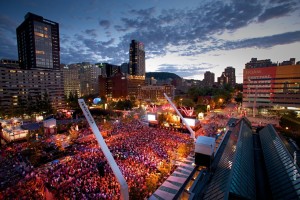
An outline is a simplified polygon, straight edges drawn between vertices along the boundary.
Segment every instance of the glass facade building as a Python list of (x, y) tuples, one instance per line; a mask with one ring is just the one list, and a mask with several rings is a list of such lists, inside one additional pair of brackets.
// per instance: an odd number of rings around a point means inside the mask
[(60, 69), (60, 55), (59, 32), (59, 24), (55, 22), (45, 19), (42, 17), (31, 13), (27, 13), (24, 22), (16, 29), (17, 35), (19, 62), (21, 68), (24, 69), (40, 68), (45, 69)]
[(132, 75), (141, 76), (145, 76), (145, 55), (144, 44), (141, 42), (134, 40), (131, 41), (129, 52), (129, 74)]

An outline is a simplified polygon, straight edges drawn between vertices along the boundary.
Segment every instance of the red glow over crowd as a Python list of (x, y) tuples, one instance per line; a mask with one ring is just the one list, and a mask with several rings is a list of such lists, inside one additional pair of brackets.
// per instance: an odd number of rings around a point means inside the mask
[[(55, 161), (36, 168), (25, 162), (16, 149), (12, 151), (9, 155), (1, 152), (1, 161), (7, 161), (8, 156), (13, 157), (12, 162), (13, 166), (21, 169), (22, 179), (14, 185), (7, 188), (0, 192), (0, 199), (81, 199), (120, 199), (120, 190), (119, 185), (102, 152), (90, 129), (85, 128), (80, 130), (80, 137), (79, 142), (71, 146), (72, 155), (63, 157)], [(150, 195), (146, 185), (146, 180), (149, 175), (157, 172), (159, 164), (164, 161), (169, 162), (170, 158), (169, 152), (175, 152), (179, 144), (188, 144), (190, 136), (187, 134), (179, 133), (174, 131), (158, 128), (154, 128), (142, 125), (139, 121), (135, 120), (128, 123), (122, 123), (116, 124), (111, 135), (105, 139), (107, 144), (121, 171), (128, 184), (129, 191), (133, 190), (140, 193), (144, 198)], [(100, 176), (97, 166), (98, 163), (104, 163), (104, 176)], [(20, 144), (15, 145), (21, 149), (25, 147)]]

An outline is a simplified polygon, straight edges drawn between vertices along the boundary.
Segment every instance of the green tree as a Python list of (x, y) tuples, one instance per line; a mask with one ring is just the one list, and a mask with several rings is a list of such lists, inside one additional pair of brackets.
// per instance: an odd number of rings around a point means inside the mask
[(47, 92), (45, 92), (42, 97), (41, 109), (43, 113), (44, 112), (46, 115), (53, 114), (54, 112), (54, 110), (51, 103), (50, 98)]
[(235, 101), (238, 103), (242, 103), (243, 99), (243, 93), (242, 92), (238, 92), (236, 98), (235, 96)]
[(182, 101), (182, 106), (189, 107), (194, 107), (195, 106), (195, 102), (192, 100), (188, 98), (184, 98)]

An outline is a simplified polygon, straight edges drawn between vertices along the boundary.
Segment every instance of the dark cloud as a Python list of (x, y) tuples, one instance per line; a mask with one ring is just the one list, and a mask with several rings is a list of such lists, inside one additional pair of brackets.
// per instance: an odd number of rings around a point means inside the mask
[[(236, 41), (228, 41), (217, 39), (214, 35), (220, 35), (226, 32), (233, 32), (252, 23), (259, 23), (264, 22), (270, 19), (281, 17), (293, 12), (300, 7), (299, 0), (268, 0), (263, 1), (257, 0), (250, 1), (244, 0), (238, 0), (226, 1), (218, 0), (216, 1), (203, 1), (194, 7), (186, 9), (170, 9), (158, 10), (158, 8), (153, 7), (145, 9), (134, 9), (124, 10), (123, 18), (119, 19), (118, 23), (113, 25), (111, 21), (104, 19), (100, 20), (99, 23), (103, 30), (99, 34), (96, 30), (100, 27), (93, 29), (87, 29), (78, 34), (69, 36), (65, 35), (60, 35), (61, 47), (61, 61), (66, 63), (87, 61), (94, 62), (98, 62), (102, 59), (109, 60), (114, 64), (119, 64), (128, 60), (129, 43), (133, 39), (141, 41), (145, 44), (146, 57), (147, 59), (165, 55), (167, 52), (176, 53), (180, 56), (193, 56), (217, 50), (226, 50), (251, 47), (262, 48), (268, 48), (275, 45), (288, 44), (300, 41), (300, 35), (299, 31), (285, 33), (281, 34), (262, 37), (257, 37)], [(15, 34), (15, 30), (18, 24), (4, 15), (0, 15), (0, 56), (7, 55), (6, 51), (15, 52), (10, 55), (16, 55), (16, 41), (9, 40), (8, 32)], [(186, 69), (178, 69), (178, 66), (163, 65), (158, 69), (167, 71), (178, 70), (178, 73), (187, 74), (194, 70), (198, 70), (197, 73), (203, 73), (203, 68), (212, 66), (199, 64), (198, 66), (187, 66)], [(75, 24), (67, 26), (62, 22), (59, 27), (69, 30), (77, 30)], [(119, 38), (115, 38), (113, 29), (122, 34)], [(100, 39), (99, 35), (105, 37)]]
[(110, 31), (106, 31), (105, 33), (107, 38), (108, 36), (108, 38), (112, 36), (111, 32)]
[(97, 33), (96, 29), (88, 29), (84, 31), (86, 32), (85, 33), (89, 36), (93, 37), (97, 37)]
[[(285, 11), (278, 12), (277, 16), (275, 10), (281, 8), (288, 8), (291, 12), (290, 3), (282, 4), (271, 7), (266, 7), (267, 4), (256, 1), (247, 2), (243, 1), (234, 1), (227, 3), (220, 1), (213, 1), (215, 2), (203, 3), (192, 9), (176, 9), (162, 10), (159, 14), (155, 8), (136, 10), (129, 10), (126, 17), (121, 18), (121, 23), (113, 27), (119, 32), (123, 32), (123, 36), (117, 39), (120, 43), (116, 44), (114, 38), (107, 41), (98, 41), (95, 39), (90, 39), (86, 38), (82, 35), (76, 35), (76, 41), (81, 41), (80, 45), (73, 40), (73, 47), (77, 48), (84, 47), (86, 51), (91, 53), (90, 58), (95, 59), (95, 55), (105, 58), (110, 58), (114, 64), (119, 64), (128, 60), (129, 43), (133, 39), (141, 41), (145, 44), (146, 57), (147, 59), (165, 55), (168, 52), (177, 53), (181, 56), (193, 56), (217, 50), (225, 50), (252, 47), (265, 48), (280, 44), (286, 44), (299, 41), (298, 32), (290, 33), (259, 38), (254, 38), (237, 41), (226, 41), (214, 38), (214, 34), (221, 34), (225, 31), (233, 32), (238, 29), (247, 26), (248, 24), (278, 16), (284, 15)], [(202, 73), (201, 69), (196, 66), (184, 69), (178, 69), (178, 67), (167, 66), (160, 66), (159, 70), (178, 71), (179, 74), (188, 74), (189, 71), (198, 70), (198, 73)], [(107, 30), (111, 25), (108, 20), (103, 20), (98, 23)], [(108, 38), (111, 38), (111, 33), (107, 31), (105, 33)], [(93, 30), (86, 30), (88, 34), (93, 34)], [(169, 44), (176, 48), (168, 49)], [(200, 65), (207, 71), (206, 66)]]
[(111, 24), (110, 21), (106, 20), (101, 20), (100, 22), (99, 20), (99, 25), (105, 29), (108, 29), (109, 28)]
[(297, 9), (297, 4), (293, 2), (286, 2), (286, 3), (279, 5), (268, 8), (258, 17), (258, 22), (264, 22), (270, 19), (274, 18), (278, 18), (289, 14), (296, 9)]
[(249, 48), (253, 47), (260, 48), (267, 48), (278, 45), (289, 44), (296, 42), (300, 42), (300, 31), (295, 31), (293, 32), (289, 32), (275, 35), (262, 37), (258, 38), (244, 39), (246, 40), (237, 41), (231, 42), (233, 41), (225, 42), (225, 44), (221, 47), (226, 50), (230, 49)]
[(114, 43), (115, 39), (114, 40), (113, 38), (105, 42), (101, 42), (101, 45), (106, 46), (112, 45)]
[(143, 17), (147, 18), (155, 13), (156, 10), (155, 7), (153, 7), (146, 9), (141, 9), (139, 10), (133, 9), (128, 12), (131, 14), (137, 15), (139, 17)]
[(125, 32), (129, 29), (127, 28), (125, 28), (120, 25), (115, 25), (114, 27), (116, 31), (121, 32)]
[[(150, 57), (157, 52), (157, 49), (161, 49), (159, 53), (164, 53), (166, 46), (171, 45), (177, 46), (184, 45), (188, 45), (189, 49), (193, 48), (193, 44), (197, 42), (206, 41), (210, 35), (218, 33), (220, 34), (226, 30), (234, 30), (246, 26), (253, 21), (262, 12), (262, 5), (254, 3), (249, 3), (246, 5), (238, 1), (230, 4), (226, 4), (221, 1), (219, 2), (212, 2), (200, 5), (194, 9), (186, 10), (173, 9), (169, 10), (163, 10), (159, 15), (155, 16), (153, 14), (155, 10), (152, 7), (148, 12), (144, 10), (137, 11), (136, 9), (133, 13), (141, 15), (146, 12), (148, 17), (134, 17), (122, 18), (122, 25), (115, 26), (116, 31), (127, 31), (128, 33), (123, 36), (121, 40), (128, 43), (128, 38), (132, 39), (133, 38), (144, 42), (147, 49), (147, 53)], [(187, 52), (181, 55), (188, 55), (192, 53)], [(130, 30), (133, 32), (128, 32)]]

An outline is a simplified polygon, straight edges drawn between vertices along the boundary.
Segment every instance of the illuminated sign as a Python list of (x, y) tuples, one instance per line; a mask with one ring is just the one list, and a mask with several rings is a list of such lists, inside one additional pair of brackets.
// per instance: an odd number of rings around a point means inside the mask
[(148, 114), (147, 117), (148, 121), (156, 121), (156, 115), (152, 114)]
[(186, 122), (189, 126), (193, 126), (194, 127), (196, 123), (195, 119), (188, 118), (184, 118)]

